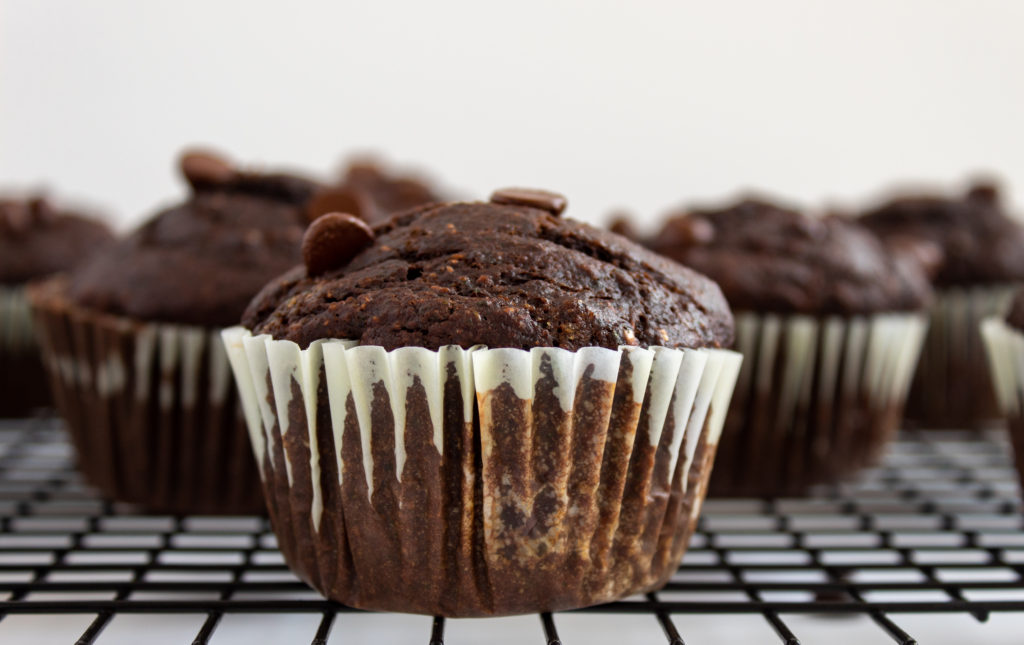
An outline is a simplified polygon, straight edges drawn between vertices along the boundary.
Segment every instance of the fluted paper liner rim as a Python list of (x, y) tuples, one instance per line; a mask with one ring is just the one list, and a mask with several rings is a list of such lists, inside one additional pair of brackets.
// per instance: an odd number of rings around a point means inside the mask
[(53, 386), (57, 407), (65, 419), (78, 456), (78, 467), (105, 495), (162, 512), (234, 514), (261, 512), (261, 488), (244, 431), (228, 359), (217, 328), (137, 320), (80, 307), (66, 298), (62, 277), (29, 287), (29, 298), (45, 366)]
[(1001, 410), (1006, 416), (1017, 417), (1024, 415), (1024, 343), (1024, 333), (1009, 324), (1001, 316), (993, 316), (982, 321), (980, 328), (985, 344), (998, 402)]
[(0, 285), (0, 352), (7, 350), (23, 351), (36, 345), (29, 305), (24, 286), (6, 286)]
[[(254, 335), (240, 326), (223, 332), (282, 551), (298, 574), (331, 598), (360, 607), (464, 615), (487, 615), (583, 606), (647, 588), (666, 579), (685, 551), (685, 533), (693, 528), (742, 356), (729, 350), (648, 348), (519, 349), (448, 346), (433, 350), (411, 346), (392, 350), (340, 340), (320, 340), (303, 349), (293, 342)], [(502, 578), (462, 585), (457, 597), (425, 600), (407, 589), (426, 580), (459, 578), (442, 561), (459, 557), (465, 566)], [(444, 509), (424, 510), (415, 497), (404, 506), (406, 476), (412, 486), (467, 486)], [(571, 567), (593, 560), (575, 582), (545, 587), (546, 601), (525, 592), (547, 566)], [(448, 541), (429, 566), (415, 559), (447, 534), (453, 513), (463, 516), (459, 554)], [(399, 546), (403, 530), (418, 530), (414, 545)], [(646, 492), (654, 480), (664, 493)], [(579, 536), (566, 533), (583, 521)], [(448, 455), (449, 440), (462, 447)], [(405, 581), (418, 567), (421, 578)], [(528, 582), (504, 580), (528, 575)], [(478, 447), (464, 443), (474, 435)]]
[[(711, 494), (795, 494), (818, 482), (834, 481), (871, 462), (897, 430), (898, 416), (888, 411), (900, 409), (906, 397), (928, 326), (926, 313), (898, 312), (848, 317), (736, 312), (736, 349), (748, 357), (740, 371)], [(854, 428), (849, 424), (855, 415), (863, 419), (864, 427)], [(829, 459), (831, 467), (818, 462)]]
[[(672, 398), (678, 428), (695, 420), (700, 427), (708, 413), (709, 442), (717, 444), (742, 358), (737, 352), (712, 348), (690, 349), (621, 347), (617, 350), (589, 346), (576, 352), (558, 348), (521, 349), (448, 346), (435, 350), (408, 346), (388, 351), (378, 346), (360, 346), (355, 341), (332, 339), (315, 341), (305, 350), (292, 341), (274, 340), (268, 335), (253, 336), (246, 328), (232, 327), (221, 332), (236, 381), (257, 460), (262, 470), (267, 454), (268, 436), (279, 423), (282, 436), (289, 430), (287, 408), (292, 398), (291, 381), (299, 383), (308, 419), (315, 419), (321, 363), (326, 369), (332, 426), (339, 441), (346, 414), (343, 400), (353, 393), (367, 463), (373, 465), (369, 450), (371, 389), (374, 383), (384, 383), (395, 415), (396, 453), (399, 480), (402, 475), (406, 393), (414, 377), (426, 388), (435, 434), (434, 444), (443, 455), (440, 421), (445, 368), (452, 364), (461, 383), (468, 422), (474, 405), (501, 385), (510, 385), (518, 398), (532, 401), (540, 376), (541, 361), (549, 358), (559, 387), (559, 402), (565, 412), (570, 409), (577, 384), (589, 368), (593, 379), (615, 384), (622, 354), (629, 353), (633, 366), (632, 396), (635, 403), (643, 403), (648, 386), (652, 392), (645, 411), (650, 417), (650, 444), (657, 445)], [(687, 464), (693, 457), (697, 435), (682, 450)], [(679, 434), (672, 449), (673, 470), (683, 436)], [(292, 463), (286, 459), (287, 477), (292, 484)], [(374, 491), (368, 468), (365, 474), (370, 495)], [(343, 463), (338, 455), (339, 480), (344, 477)], [(315, 441), (315, 426), (310, 424), (311, 441)], [(314, 523), (319, 524), (320, 511), (314, 511)], [(269, 373), (274, 392), (265, 383)]]

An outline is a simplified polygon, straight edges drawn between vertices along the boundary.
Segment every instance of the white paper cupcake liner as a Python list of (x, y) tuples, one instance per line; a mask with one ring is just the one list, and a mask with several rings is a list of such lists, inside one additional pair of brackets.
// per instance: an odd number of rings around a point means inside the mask
[(1015, 464), (1024, 489), (1024, 333), (1008, 324), (1001, 316), (993, 316), (982, 321), (980, 329), (986, 348), (994, 387), (1001, 413), (1006, 419), (1009, 433), (1015, 456)]
[(78, 466), (87, 479), (111, 499), (135, 503), (154, 511), (182, 513), (253, 513), (262, 509), (259, 483), (228, 362), (218, 331), (190, 326), (140, 322), (85, 310), (66, 302), (55, 285), (43, 285), (34, 292), (33, 307), (42, 350), (59, 411), (65, 419), (78, 456)]
[(927, 325), (923, 314), (881, 314), (872, 316), (815, 318), (806, 316), (741, 313), (736, 315), (736, 349), (745, 356), (725, 428), (711, 486), (711, 495), (774, 496), (803, 494), (814, 484), (837, 481), (873, 461), (898, 428), (900, 415)]
[(391, 351), (340, 340), (317, 341), (307, 349), (236, 328), (223, 332), (266, 489), (272, 522), (285, 558), (301, 577), (330, 598), (352, 606), (452, 616), (491, 615), (563, 609), (606, 601), (662, 584), (678, 564), (697, 517), (741, 357), (731, 351), (619, 348), (558, 349), (404, 348)]
[(938, 291), (930, 315), (930, 325), (922, 351), (918, 369), (912, 384), (906, 407), (906, 418), (915, 426), (925, 428), (979, 428), (996, 421), (999, 414), (982, 340), (979, 335), (980, 324), (985, 318), (1004, 315), (1015, 289), (1013, 285), (996, 285)]
[(1010, 325), (1000, 316), (992, 316), (981, 322), (981, 334), (985, 344), (998, 404), (1003, 414), (1007, 416), (1024, 416), (1024, 363), (1024, 334)]
[(0, 286), (0, 352), (15, 351), (24, 351), (35, 346), (35, 342), (30, 311), (24, 288), (19, 286), (15, 287)]

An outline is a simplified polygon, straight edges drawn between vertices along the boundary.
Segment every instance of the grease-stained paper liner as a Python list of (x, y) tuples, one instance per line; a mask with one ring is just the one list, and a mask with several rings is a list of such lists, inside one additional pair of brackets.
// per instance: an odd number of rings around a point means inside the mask
[(980, 331), (986, 347), (995, 391), (1000, 410), (1007, 420), (1009, 433), (1015, 456), (1016, 469), (1024, 488), (1024, 334), (1019, 330), (1009, 325), (1000, 316), (993, 316), (984, 320), (981, 324)]
[(999, 420), (1000, 415), (979, 329), (981, 322), (988, 317), (1004, 315), (1016, 288), (1010, 284), (993, 286), (943, 290), (938, 292), (930, 314), (930, 325), (907, 401), (905, 415), (911, 425), (923, 428), (982, 428)]
[(574, 352), (558, 349), (402, 348), (391, 351), (338, 340), (316, 341), (308, 349), (236, 328), (223, 332), (263, 478), (272, 522), (284, 557), (297, 574), (329, 598), (356, 607), (452, 616), (481, 616), (565, 609), (599, 603), (662, 585), (676, 568), (693, 530), (741, 357), (726, 350), (620, 349), (587, 348)]
[(924, 314), (881, 314), (872, 316), (815, 318), (806, 316), (741, 313), (736, 316), (736, 348), (745, 358), (726, 422), (712, 483), (710, 495), (770, 497), (805, 494), (813, 484), (836, 482), (873, 463), (899, 427), (903, 405), (927, 325)]
[(78, 457), (78, 467), (88, 480), (111, 499), (135, 503), (155, 512), (232, 514), (264, 512), (257, 469), (252, 456), (229, 365), (218, 330), (178, 325), (146, 323), (85, 310), (68, 302), (62, 295), (62, 282), (54, 281), (29, 290), (39, 337), (58, 408), (66, 422)]
[(0, 286), (0, 417), (21, 416), (29, 413), (35, 408), (49, 404), (50, 400), (46, 376), (34, 334), (30, 311), (23, 286)]

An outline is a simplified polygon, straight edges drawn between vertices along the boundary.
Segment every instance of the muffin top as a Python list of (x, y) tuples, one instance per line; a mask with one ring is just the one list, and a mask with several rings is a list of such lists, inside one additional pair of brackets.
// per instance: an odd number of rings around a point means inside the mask
[(40, 195), (26, 199), (0, 199), (0, 284), (17, 285), (69, 269), (86, 257), (110, 244), (115, 237), (105, 223), (79, 213), (57, 209)]
[(756, 199), (746, 199), (720, 210), (696, 210), (668, 219), (659, 233), (647, 243), (652, 249), (704, 273), (717, 281), (734, 309), (760, 312), (851, 315), (917, 309), (927, 304), (931, 289), (917, 257), (917, 250), (888, 254), (877, 238), (854, 222), (838, 217), (814, 218), (795, 210)]
[(361, 161), (350, 164), (338, 183), (325, 189), (316, 195), (310, 205), (310, 214), (314, 217), (330, 212), (342, 212), (352, 214), (372, 224), (380, 223), (394, 214), (420, 205), (443, 201), (432, 187), (419, 178), (398, 175), (371, 161)]
[(295, 175), (238, 170), (222, 159), (205, 153), (188, 153), (181, 158), (181, 171), (191, 188), (191, 195), (182, 203), (159, 212), (131, 234), (88, 262), (71, 276), (69, 294), (72, 300), (83, 306), (114, 314), (150, 321), (217, 327), (236, 325), (249, 300), (268, 280), (301, 261), (301, 237), (308, 223), (305, 208), (318, 186), (315, 182)]
[(490, 202), (432, 204), (405, 212), (373, 228), (348, 215), (328, 214), (313, 223), (304, 242), (304, 263), (269, 284), (249, 305), (242, 323), (256, 334), (264, 333), (305, 346), (320, 338), (342, 338), (391, 349), (408, 345), (435, 349), (447, 345), (523, 348), (558, 347), (573, 350), (589, 346), (615, 348), (621, 345), (684, 347), (723, 347), (731, 345), (733, 329), (731, 312), (718, 286), (704, 276), (648, 251), (618, 235), (558, 216), (566, 205), (563, 197), (541, 191), (512, 189), (495, 192)]
[(945, 197), (930, 195), (910, 195), (896, 198), (863, 214), (860, 221), (886, 240), (909, 238), (927, 240), (937, 245), (942, 251), (943, 256), (934, 278), (934, 284), (946, 287), (1024, 280), (1024, 227), (1007, 214), (1002, 205), (997, 188), (989, 184), (980, 183), (972, 186), (961, 197)]

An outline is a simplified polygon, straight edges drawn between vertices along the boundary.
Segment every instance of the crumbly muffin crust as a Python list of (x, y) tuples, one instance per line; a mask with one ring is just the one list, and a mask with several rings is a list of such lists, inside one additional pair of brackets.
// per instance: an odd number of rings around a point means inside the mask
[(337, 267), (312, 277), (306, 266), (297, 267), (268, 285), (250, 304), (242, 323), (253, 331), (296, 342), (303, 347), (320, 338), (345, 338), (390, 349), (403, 346), (437, 348), (446, 345), (528, 348), (542, 346), (576, 349), (589, 346), (727, 347), (732, 343), (732, 314), (718, 286), (704, 276), (659, 256), (618, 235), (556, 216), (564, 206), (564, 198), (540, 191), (515, 191), (497, 193), (491, 203), (453, 203), (425, 206), (402, 214), (374, 228), (375, 241), (350, 257), (340, 257)]

